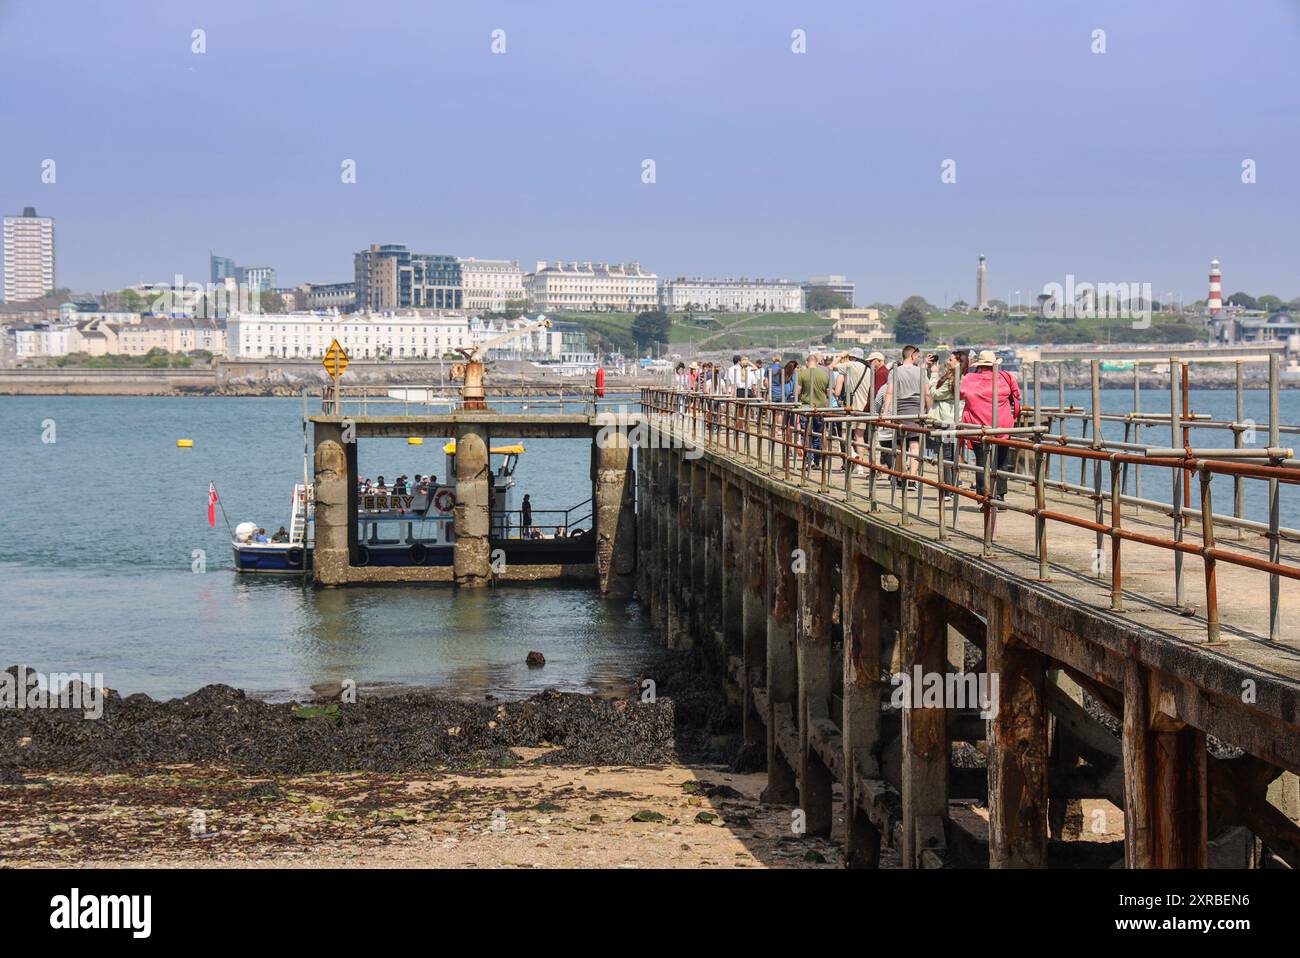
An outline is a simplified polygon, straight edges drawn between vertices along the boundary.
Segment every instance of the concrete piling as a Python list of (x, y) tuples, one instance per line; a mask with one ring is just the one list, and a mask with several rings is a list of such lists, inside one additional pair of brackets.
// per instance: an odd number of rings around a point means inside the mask
[(946, 677), (946, 602), (928, 588), (917, 565), (909, 563), (901, 568), (900, 659), (909, 684), (902, 712), (901, 777), (903, 812), (902, 860), (905, 868), (941, 867), (946, 864), (950, 751), (947, 729), (947, 707), (942, 695), (937, 701), (926, 701), (924, 684), (918, 685), (918, 678), (924, 682), (930, 676)]
[(770, 556), (768, 562), (771, 591), (771, 599), (766, 622), (766, 712), (768, 784), (763, 794), (765, 801), (795, 805), (799, 797), (794, 761), (798, 752), (799, 736), (795, 724), (799, 697), (796, 643), (798, 589), (794, 552), (798, 545), (798, 522), (769, 504), (767, 518)]
[(1041, 654), (1017, 641), (1011, 630), (1011, 612), (1005, 601), (995, 600), (987, 611), (986, 664), (988, 674), (997, 676), (997, 691), (988, 722), (988, 792), (990, 823), (990, 866), (994, 868), (1039, 868), (1047, 866), (1048, 756), (1045, 662)]
[(833, 567), (838, 559), (838, 544), (818, 535), (809, 533), (806, 528), (800, 544), (806, 563), (806, 571), (797, 574), (799, 610), (796, 644), (798, 673), (799, 789), (800, 806), (805, 813), (807, 834), (825, 836), (830, 834), (832, 822), (832, 772), (821, 752), (830, 739), (838, 738), (838, 732), (830, 721), (831, 673), (831, 622), (836, 595)]
[(489, 450), (487, 437), (475, 427), (461, 427), (456, 434), (455, 466), (456, 474), (456, 500), (453, 512), (455, 539), (453, 550), (453, 567), (456, 586), (466, 588), (480, 588), (492, 583), (489, 504), (490, 489)]
[(626, 434), (619, 430), (611, 430), (594, 438), (592, 446), (594, 503), (593, 511), (596, 539), (596, 556), (597, 578), (601, 592), (614, 598), (626, 598), (632, 594), (636, 576), (636, 522), (631, 450)]
[(772, 551), (767, 534), (767, 505), (764, 499), (752, 490), (745, 490), (741, 496), (741, 542), (742, 554), (739, 559), (741, 585), (740, 610), (744, 705), (742, 713), (744, 742), (751, 752), (766, 748), (766, 717), (758, 714), (753, 690), (766, 687), (769, 595), (769, 571)]
[(356, 464), (356, 444), (347, 442), (342, 425), (331, 424), (324, 426), (318, 425), (315, 431), (314, 478), (314, 573), (317, 583), (326, 586), (347, 584), (350, 564), (350, 530), (355, 527), (356, 505), (352, 491), (355, 486)]

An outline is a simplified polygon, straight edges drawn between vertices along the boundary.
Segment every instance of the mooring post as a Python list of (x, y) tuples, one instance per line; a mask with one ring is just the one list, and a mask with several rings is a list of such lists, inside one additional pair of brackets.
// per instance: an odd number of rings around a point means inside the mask
[(354, 437), (350, 442), (342, 424), (318, 422), (314, 424), (314, 526), (313, 571), (316, 584), (331, 586), (346, 584), (349, 580), (350, 554), (350, 540), (355, 537), (356, 443)]
[(881, 679), (882, 585), (883, 569), (865, 557), (855, 536), (846, 535), (842, 544), (841, 571), (841, 619), (843, 631), (843, 707), (841, 727), (844, 762), (843, 789), (846, 830), (845, 865), (854, 868), (878, 868), (882, 835), (860, 806), (863, 797), (858, 795), (858, 778), (879, 780), (883, 778), (880, 767), (881, 706), (884, 689)]
[(626, 598), (632, 594), (636, 570), (636, 539), (631, 450), (626, 433), (618, 429), (603, 429), (593, 437), (592, 447), (597, 574), (601, 592), (615, 598)]
[[(743, 494), (740, 486), (734, 480), (722, 483), (720, 561), (718, 565), (721, 580), (719, 590), (721, 594), (721, 625), (724, 653), (728, 658), (743, 656), (743, 622), (744, 562)], [(742, 678), (741, 687), (746, 685)], [(748, 705), (742, 707), (748, 712)]]
[(988, 780), (990, 868), (1041, 868), (1047, 865), (1048, 753), (1046, 697), (1046, 659), (1037, 651), (1017, 641), (1012, 629), (1010, 603), (994, 598), (987, 611), (986, 652), (985, 661), (989, 695), (988, 738)]
[(837, 583), (833, 573), (834, 559), (830, 541), (803, 526), (800, 541), (807, 567), (803, 574), (797, 574), (799, 605), (797, 640), (798, 681), (799, 773), (800, 806), (804, 812), (807, 834), (825, 836), (830, 834), (832, 822), (832, 773), (813, 742), (822, 727), (829, 726), (831, 682), (831, 628)]
[(908, 684), (902, 719), (902, 777), (903, 835), (902, 863), (905, 868), (935, 867), (944, 863), (947, 857), (948, 776), (950, 763), (945, 694), (947, 665), (946, 602), (919, 581), (920, 571), (913, 563), (901, 563), (899, 569), (902, 593), (900, 639), (901, 662)]
[(770, 504), (767, 519), (770, 543), (769, 573), (771, 585), (771, 602), (767, 618), (767, 689), (768, 693), (767, 746), (768, 784), (762, 795), (763, 801), (775, 804), (795, 804), (799, 798), (794, 767), (781, 746), (782, 739), (797, 747), (798, 737), (794, 711), (798, 703), (798, 689), (796, 643), (798, 587), (794, 563), (794, 552), (798, 545), (798, 523)]
[(1129, 868), (1206, 868), (1208, 860), (1207, 831), (1207, 758), (1205, 733), (1171, 716), (1172, 695), (1163, 696), (1150, 673), (1131, 657), (1125, 662), (1122, 749), (1124, 780), (1125, 865)]
[(737, 557), (737, 578), (742, 584), (740, 601), (741, 639), (744, 673), (742, 687), (744, 698), (742, 713), (744, 741), (748, 751), (752, 752), (766, 739), (765, 725), (757, 712), (753, 694), (755, 688), (766, 685), (768, 618), (768, 569), (772, 550), (767, 540), (767, 507), (764, 499), (752, 489), (746, 487), (742, 496), (741, 538), (740, 553)]
[(487, 438), (475, 427), (462, 426), (456, 430), (455, 470), (456, 476), (456, 493), (453, 517), (455, 540), (453, 547), (453, 567), (455, 582), (458, 587), (475, 588), (487, 586), (491, 580), (490, 531), (489, 499), (491, 481)]

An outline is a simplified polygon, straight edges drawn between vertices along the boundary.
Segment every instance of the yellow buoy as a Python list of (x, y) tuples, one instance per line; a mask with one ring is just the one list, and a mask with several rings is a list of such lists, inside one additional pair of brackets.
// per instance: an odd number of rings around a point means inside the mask
[(184, 448), (191, 448), (193, 445), (193, 439), (186, 439), (182, 438), (176, 440), (177, 447)]
[(423, 437), (408, 437), (407, 441), (409, 445), (422, 445), (424, 441)]

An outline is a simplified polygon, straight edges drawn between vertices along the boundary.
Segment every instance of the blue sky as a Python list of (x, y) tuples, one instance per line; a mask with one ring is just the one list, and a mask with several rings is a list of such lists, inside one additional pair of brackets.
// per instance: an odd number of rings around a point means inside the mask
[[(28, 204), (58, 219), (58, 283), (91, 291), (174, 275), (206, 281), (208, 251), (277, 267), (281, 284), (350, 280), (353, 252), (371, 242), (401, 242), (418, 251), (520, 259), (638, 260), (663, 276), (849, 274), (863, 303), (921, 293), (936, 302), (973, 297), (977, 254), (987, 254), (993, 296), (1031, 298), (1048, 281), (1139, 282), (1201, 298), (1210, 257), (1223, 260), (1225, 290), (1300, 296), (1300, 4), (1296, 0), (1073, 2), (609, 2), (348, 3), (128, 0), (118, 3), (0, 1), (0, 209), (9, 214)], [(357, 161), (357, 183), (340, 182), (343, 160)], [(1241, 162), (1256, 160), (1257, 183), (1241, 183)], [(206, 30), (206, 54), (191, 53), (192, 30)], [(57, 182), (41, 183), (41, 162), (56, 160)], [(956, 160), (957, 183), (941, 183), (943, 160)], [(491, 53), (492, 30), (505, 30), (506, 54)], [(642, 183), (642, 160), (656, 161), (656, 183)], [(794, 29), (805, 30), (807, 53), (791, 52)], [(1106, 53), (1092, 53), (1093, 30), (1105, 29)]]

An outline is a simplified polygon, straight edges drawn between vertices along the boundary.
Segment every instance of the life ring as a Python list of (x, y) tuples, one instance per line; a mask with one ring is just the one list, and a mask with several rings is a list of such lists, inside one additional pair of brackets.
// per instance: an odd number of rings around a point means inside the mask
[(409, 559), (413, 565), (423, 565), (427, 559), (428, 551), (424, 544), (417, 542), (412, 545), (409, 550)]
[(449, 487), (442, 487), (437, 490), (433, 497), (433, 504), (438, 511), (445, 514), (452, 512), (455, 505), (455, 492)]
[(303, 557), (303, 550), (296, 546), (289, 549), (287, 553), (287, 560), (290, 566), (299, 567), (302, 565)]
[(357, 545), (356, 552), (355, 565), (359, 567), (368, 565), (371, 557), (369, 549), (364, 545)]

